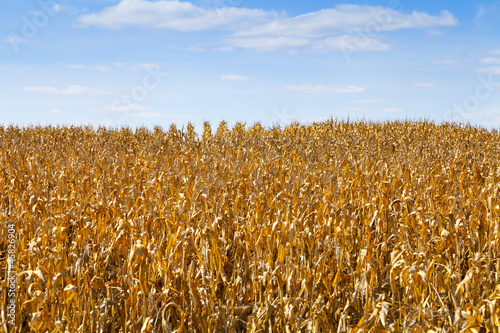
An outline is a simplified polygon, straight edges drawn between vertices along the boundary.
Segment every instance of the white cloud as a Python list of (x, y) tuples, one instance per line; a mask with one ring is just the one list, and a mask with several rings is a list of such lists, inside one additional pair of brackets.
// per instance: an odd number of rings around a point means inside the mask
[(205, 52), (205, 49), (201, 47), (191, 46), (189, 47), (181, 48), (184, 50), (190, 52)]
[(263, 52), (278, 51), (278, 50), (305, 46), (309, 44), (309, 39), (302, 39), (283, 37), (260, 37), (258, 38), (235, 38), (227, 40), (226, 39), (227, 47), (236, 47), (248, 49), (252, 49), (259, 52)]
[(52, 109), (48, 112), (51, 113), (61, 113), (61, 110), (57, 109)]
[(224, 51), (231, 51), (235, 47), (254, 50), (260, 52), (269, 52), (283, 50), (292, 54), (297, 53), (296, 47), (311, 47), (315, 50), (324, 52), (352, 50), (367, 51), (386, 51), (390, 49), (390, 45), (382, 43), (376, 35), (380, 32), (411, 28), (433, 30), (433, 28), (458, 25), (458, 21), (449, 11), (442, 11), (435, 16), (415, 11), (409, 14), (383, 6), (355, 5), (345, 4), (293, 17), (273, 11), (236, 7), (211, 8), (205, 9), (186, 1), (166, 0), (152, 2), (143, 0), (122, 0), (118, 5), (107, 7), (98, 12), (81, 16), (78, 21), (84, 26), (94, 26), (112, 29), (119, 29), (129, 26), (172, 29), (178, 31), (193, 31), (222, 30), (233, 34), (224, 39)]
[(235, 81), (248, 81), (249, 79), (248, 77), (234, 74), (230, 74), (228, 75), (222, 75), (221, 78), (222, 80)]
[(500, 58), (488, 57), (486, 58), (481, 58), (479, 62), (483, 64), (500, 64)]
[(388, 102), (387, 100), (383, 99), (364, 99), (360, 100), (357, 100), (353, 101), (353, 103), (362, 104), (381, 103), (385, 103)]
[(484, 51), (480, 51), (468, 53), (469, 56), (476, 56), (493, 55), (500, 55), (500, 49), (491, 49), (493, 50)]
[(128, 26), (138, 26), (158, 28), (166, 28), (181, 31), (198, 31), (216, 29), (235, 29), (239, 26), (245, 26), (245, 24), (262, 22), (277, 14), (273, 12), (268, 12), (258, 9), (252, 9), (232, 7), (228, 7), (213, 9), (205, 9), (196, 6), (189, 2), (171, 1), (158, 1), (154, 2), (139, 0), (122, 0), (119, 4), (105, 8), (101, 12), (84, 15), (79, 18), (80, 23), (86, 26), (97, 26), (112, 29), (119, 29)]
[(74, 13), (78, 12), (77, 8), (71, 5), (67, 4), (56, 4), (52, 6), (51, 5), (51, 10), (56, 13), (67, 11), (72, 11), (70, 12)]
[(411, 14), (407, 14), (385, 7), (377, 6), (341, 4), (332, 9), (325, 9), (293, 17), (281, 17), (262, 25), (255, 26), (249, 29), (237, 32), (237, 35), (246, 36), (254, 36), (271, 35), (301, 37), (325, 37), (333, 34), (346, 33), (358, 33), (363, 30), (366, 36), (381, 31), (392, 31), (407, 28), (428, 28), (442, 26), (452, 26), (458, 24), (458, 20), (448, 11), (441, 11), (440, 16), (432, 16), (422, 12), (415, 11)]
[(97, 65), (97, 66), (92, 67), (99, 71), (103, 72), (110, 71), (111, 69), (110, 67), (101, 65)]
[(22, 88), (23, 91), (45, 93), (43, 94), (62, 95), (111, 95), (112, 93), (108, 91), (104, 90), (97, 89), (93, 89), (83, 86), (73, 85), (61, 90), (57, 88), (49, 86), (29, 86)]
[(17, 37), (7, 37), (9, 38), (5, 38), (4, 41), (11, 44), (17, 44), (23, 42), (24, 44), (25, 40), (23, 39), (21, 39)]
[(139, 64), (135, 64), (132, 69), (135, 71), (142, 69), (157, 69), (161, 66), (157, 63), (137, 63)]
[(436, 87), (440, 84), (437, 82), (414, 82), (416, 83), (412, 83), (412, 87), (416, 87), (431, 88)]
[(384, 108), (380, 110), (380, 112), (385, 113), (400, 113), (404, 112), (404, 110), (400, 108), (394, 107), (390, 107), (392, 108)]
[(124, 104), (120, 105), (119, 106), (118, 103), (108, 106), (106, 109), (113, 112), (118, 113), (141, 111), (151, 110), (151, 108), (138, 104), (134, 104), (128, 105)]
[(427, 35), (432, 36), (441, 36), (443, 34), (441, 30), (437, 29), (427, 29), (426, 32)]
[(22, 88), (22, 90), (32, 92), (37, 92), (49, 94), (56, 94), (60, 91), (56, 88), (47, 86), (29, 86)]
[(410, 66), (412, 67), (405, 67), (401, 68), (401, 70), (410, 71), (430, 72), (436, 71), (435, 70), (435, 69), (423, 67), (416, 67)]
[(93, 66), (89, 66), (77, 64), (73, 65), (68, 65), (69, 68), (78, 69), (93, 69), (102, 72), (106, 72), (111, 70), (111, 67), (107, 66), (99, 65)]
[(55, 13), (59, 12), (64, 11), (64, 6), (60, 4), (56, 4), (51, 7), (52, 11), (57, 12)]
[(479, 73), (484, 74), (496, 74), (500, 75), (500, 67), (485, 67), (487, 68), (482, 68), (476, 71)]
[(163, 116), (162, 114), (155, 112), (139, 112), (137, 113), (132, 113), (130, 116), (130, 117), (141, 118), (161, 117)]
[(443, 59), (441, 60), (434, 60), (431, 62), (432, 64), (441, 65), (459, 65), (460, 63), (459, 61), (450, 59)]
[(212, 48), (214, 49), (212, 50), (224, 52), (229, 52), (234, 50), (234, 47), (232, 46), (226, 46), (228, 45), (224, 46)]
[(390, 50), (390, 45), (385, 44), (374, 38), (362, 35), (344, 35), (336, 37), (331, 37), (315, 42), (313, 48), (319, 51), (336, 51), (340, 52), (351, 51), (386, 51)]
[(288, 86), (281, 88), (284, 90), (303, 93), (312, 94), (319, 94), (340, 93), (349, 93), (364, 92), (366, 89), (363, 87), (354, 86), (338, 87), (333, 87), (314, 85), (316, 86), (304, 84), (306, 85), (294, 85)]
[(204, 48), (195, 46), (185, 47), (179, 47), (171, 46), (168, 48), (173, 49), (177, 49), (189, 52), (195, 52), (199, 53), (202, 52), (206, 52), (206, 50)]

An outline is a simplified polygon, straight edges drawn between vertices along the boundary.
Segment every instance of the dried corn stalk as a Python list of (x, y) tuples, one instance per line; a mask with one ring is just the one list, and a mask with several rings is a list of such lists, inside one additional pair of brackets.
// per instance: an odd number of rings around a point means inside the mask
[[(500, 320), (499, 133), (473, 127), (423, 122), (359, 123), (330, 121), (303, 126), (295, 123), (285, 128), (220, 124), (214, 134), (208, 122), (199, 138), (190, 124), (185, 131), (172, 125), (168, 131), (124, 128), (116, 130), (85, 127), (0, 127), (0, 273), (2, 309), (0, 331), (23, 332), (383, 332), (499, 332)], [(15, 328), (8, 326), (9, 282), (15, 281)], [(14, 260), (8, 260), (10, 234), (15, 236)]]

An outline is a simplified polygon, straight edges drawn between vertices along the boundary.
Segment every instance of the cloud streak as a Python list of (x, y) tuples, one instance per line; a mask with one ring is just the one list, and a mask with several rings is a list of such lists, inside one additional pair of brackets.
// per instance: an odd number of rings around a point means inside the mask
[(491, 74), (500, 75), (500, 67), (485, 67), (487, 68), (482, 68), (477, 71), (478, 73), (485, 74)]
[(388, 108), (384, 108), (380, 110), (380, 112), (385, 113), (403, 113), (404, 111), (403, 109), (395, 107), (390, 107)]
[(32, 92), (36, 92), (45, 94), (56, 95), (111, 95), (112, 93), (108, 91), (104, 90), (96, 89), (92, 89), (88, 87), (76, 85), (72, 85), (64, 89), (59, 89), (54, 87), (48, 86), (29, 86), (22, 88), (23, 91)]
[(451, 59), (443, 59), (441, 60), (434, 60), (431, 62), (432, 64), (441, 65), (447, 65), (452, 66), (459, 65), (460, 63), (459, 61)]
[(68, 68), (77, 69), (91, 69), (96, 70), (102, 72), (107, 72), (111, 70), (112, 68), (108, 66), (98, 65), (94, 66), (90, 66), (78, 64), (74, 64), (72, 65), (67, 65)]
[(486, 58), (484, 58), (480, 59), (480, 63), (485, 64), (499, 64), (500, 66), (500, 58), (488, 57)]
[(222, 80), (231, 81), (248, 81), (249, 79), (248, 77), (234, 74), (230, 74), (228, 75), (222, 75), (221, 78)]
[(353, 101), (353, 103), (360, 104), (365, 104), (380, 103), (384, 103), (388, 102), (388, 100), (382, 99), (363, 99), (361, 100), (357, 100)]
[(432, 82), (416, 82), (411, 84), (412, 87), (431, 88), (438, 87), (440, 83), (431, 81)]
[(306, 85), (292, 85), (281, 88), (287, 91), (304, 93), (307, 94), (316, 94), (349, 93), (357, 93), (367, 91), (364, 87), (355, 86), (337, 87), (333, 87), (317, 85), (310, 85), (304, 84)]

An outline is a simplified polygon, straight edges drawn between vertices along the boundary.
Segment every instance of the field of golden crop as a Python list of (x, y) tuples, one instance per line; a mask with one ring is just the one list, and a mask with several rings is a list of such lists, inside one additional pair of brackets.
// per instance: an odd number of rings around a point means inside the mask
[[(329, 121), (303, 126), (294, 123), (286, 128), (220, 124), (214, 130), (205, 122), (203, 134), (198, 136), (191, 125), (184, 129), (113, 129), (82, 127), (0, 127), (0, 267), (1, 331), (18, 332), (449, 332), (500, 332), (500, 132), (459, 125), (412, 122), (367, 123)], [(8, 309), (9, 302), (15, 302), (15, 310)]]

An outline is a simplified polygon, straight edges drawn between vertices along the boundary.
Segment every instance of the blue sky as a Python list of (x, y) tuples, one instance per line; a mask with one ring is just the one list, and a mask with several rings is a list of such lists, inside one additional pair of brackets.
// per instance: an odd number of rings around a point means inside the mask
[(333, 117), (356, 120), (421, 119), (468, 122), (489, 128), (500, 128), (500, 1), (477, 2), (396, 0), (335, 2), (327, 1), (196, 0), (190, 1), (145, 1), (141, 0), (99, 1), (44, 0), (37, 1), (2, 0), (0, 6), (0, 124), (75, 124), (148, 126), (193, 123), (199, 130), (205, 120), (215, 125), (224, 119), (231, 125), (237, 122), (286, 125), (293, 121), (305, 123)]

